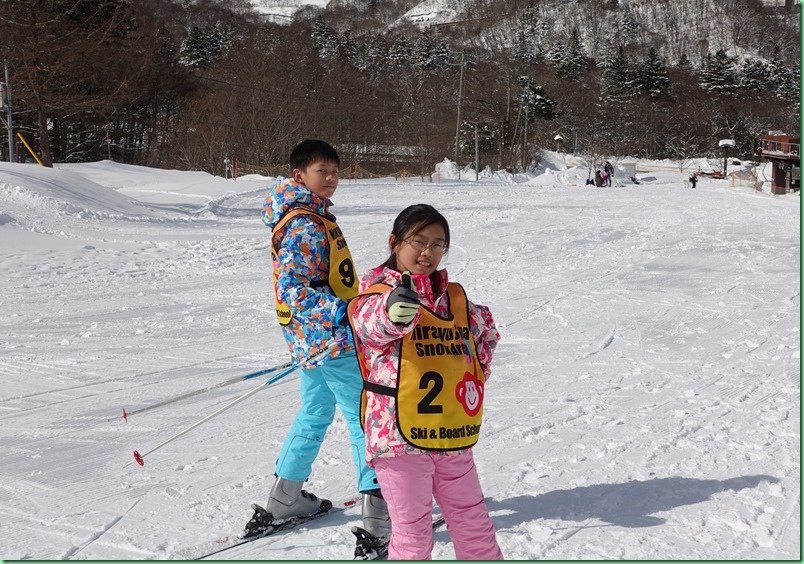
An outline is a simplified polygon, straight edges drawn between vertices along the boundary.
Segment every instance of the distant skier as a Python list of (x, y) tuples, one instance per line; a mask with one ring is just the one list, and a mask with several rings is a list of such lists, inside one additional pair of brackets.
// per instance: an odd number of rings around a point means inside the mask
[(332, 197), (338, 185), (340, 161), (336, 150), (324, 141), (306, 140), (295, 146), (290, 155), (291, 178), (278, 177), (265, 203), (262, 221), (272, 229), (272, 254), (277, 317), (288, 345), (295, 359), (302, 359), (340, 339), (345, 341), (329, 358), (310, 369), (301, 370), (300, 381), (302, 405), (286, 437), (276, 462), (275, 473), (277, 478), (264, 511), (257, 510), (246, 528), (245, 537), (258, 536), (271, 529), (273, 521), (303, 520), (329, 511), (333, 504), (302, 489), (338, 406), (346, 421), (357, 471), (357, 486), (363, 497), (363, 526), (376, 534), (387, 534), (390, 527), (386, 504), (382, 497), (374, 470), (367, 466), (365, 459), (365, 440), (360, 421), (360, 401), (363, 384), (346, 318), (346, 300), (357, 295), (357, 281), (350, 252), (334, 215), (329, 212)]
[(499, 335), (489, 308), (469, 302), (462, 286), (449, 282), (446, 270), (436, 270), (450, 245), (449, 225), (443, 215), (430, 205), (420, 204), (405, 208), (395, 220), (388, 244), (391, 254), (384, 263), (363, 275), (360, 295), (349, 303), (349, 315), (365, 385), (365, 408), (363, 416), (368, 462), (376, 471), (388, 504), (393, 526), (388, 553), (389, 559), (430, 560), (434, 542), (430, 519), (434, 497), (446, 521), (458, 560), (490, 560), (503, 559), (485, 502), (471, 448), (477, 441), (481, 427), (486, 380)]
[(613, 174), (614, 174), (614, 168), (612, 164), (607, 160), (604, 164), (604, 172), (606, 175), (606, 186), (611, 186)]
[(696, 174), (692, 174), (689, 179), (690, 184), (692, 189), (696, 188), (697, 182), (697, 176)]

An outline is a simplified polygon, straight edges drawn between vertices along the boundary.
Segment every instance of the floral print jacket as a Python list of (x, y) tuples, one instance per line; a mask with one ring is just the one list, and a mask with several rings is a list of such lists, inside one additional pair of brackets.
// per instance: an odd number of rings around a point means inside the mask
[[(354, 332), (355, 341), (364, 347), (369, 366), (368, 381), (390, 387), (396, 387), (398, 363), (402, 337), (415, 326), (419, 314), (408, 327), (396, 325), (389, 318), (385, 308), (390, 290), (383, 294), (357, 297), (350, 319)], [(425, 452), (406, 443), (397, 429), (395, 400), (391, 396), (369, 393), (364, 422), (368, 463), (378, 457), (391, 457), (406, 454), (420, 454)], [(494, 350), (500, 338), (491, 313), (487, 307), (468, 302), (470, 327), (476, 346), (479, 361), (487, 379), (490, 375), (490, 366)], [(438, 277), (437, 288), (432, 287), (429, 275), (411, 275), (412, 282), (419, 295), (421, 303), (441, 315), (447, 314), (449, 309), (448, 297), (446, 293), (448, 278), (446, 270), (436, 272)], [(360, 292), (375, 284), (382, 283), (395, 287), (401, 283), (401, 273), (381, 265), (369, 271), (361, 280)], [(448, 454), (459, 454), (459, 450)]]
[[(338, 339), (346, 339), (342, 345), (330, 354), (330, 359), (354, 350), (351, 333), (345, 324), (335, 324), (337, 311), (345, 307), (344, 301), (335, 296), (329, 286), (313, 287), (312, 281), (327, 280), (329, 271), (329, 256), (326, 232), (323, 225), (312, 216), (298, 216), (288, 222), (280, 233), (274, 234), (273, 242), (278, 244), (278, 251), (273, 260), (273, 268), (278, 274), (276, 290), (280, 297), (293, 310), (293, 321), (282, 328), (285, 339), (295, 360), (301, 360)], [(285, 214), (293, 208), (306, 207), (334, 221), (336, 217), (329, 212), (332, 202), (313, 193), (304, 186), (288, 178), (278, 177), (274, 186), (265, 201), (262, 217), (264, 224), (273, 230)]]

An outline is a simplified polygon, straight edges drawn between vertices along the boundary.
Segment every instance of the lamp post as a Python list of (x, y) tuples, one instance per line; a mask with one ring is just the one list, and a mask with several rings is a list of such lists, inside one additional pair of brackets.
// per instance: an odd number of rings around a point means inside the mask
[(457, 119), (455, 141), (455, 158), (457, 163), (459, 156), (459, 144), (460, 134), (461, 114), (461, 110), (463, 90), (464, 71), (465, 63), (465, 56), (463, 52), (461, 54), (460, 70), (457, 115)]
[(721, 139), (718, 144), (723, 151), (723, 157), (724, 161), (723, 168), (723, 175), (725, 179), (727, 172), (727, 165), (728, 155), (729, 149), (734, 148), (736, 144), (735, 140), (731, 139)]
[(561, 152), (561, 145), (564, 140), (563, 136), (557, 133), (554, 137), (554, 141), (556, 141), (556, 152)]
[(478, 130), (478, 126), (475, 122), (474, 127), (474, 156), (476, 176), (476, 181), (479, 181), (479, 149)]

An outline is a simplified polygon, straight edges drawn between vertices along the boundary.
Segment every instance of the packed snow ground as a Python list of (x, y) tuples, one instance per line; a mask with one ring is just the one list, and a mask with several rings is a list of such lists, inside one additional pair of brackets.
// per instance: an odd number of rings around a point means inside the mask
[[(474, 453), (502, 550), (508, 559), (800, 559), (800, 196), (777, 196), (705, 177), (691, 190), (675, 164), (639, 162), (639, 186), (620, 169), (613, 188), (584, 187), (586, 168), (554, 154), (537, 175), (482, 174), (480, 181), (450, 180), (450, 163), (441, 163), (437, 184), (415, 180), (341, 181), (334, 208), (361, 273), (382, 260), (393, 217), (406, 205), (427, 201), (449, 218), (453, 243), (445, 265), (474, 301), (491, 306), (502, 335), (487, 392), (484, 430)], [(105, 162), (48, 168), (0, 163), (0, 557), (11, 559), (187, 559), (242, 531), (252, 501), (264, 502), (273, 480), (273, 462), (298, 405), (296, 377), (284, 379), (147, 457), (145, 466), (128, 465), (136, 448), (143, 453), (262, 382), (250, 380), (179, 398), (289, 358), (273, 310), (268, 235), (258, 212), (272, 180), (256, 177), (226, 180), (202, 173), (157, 170)], [(224, 555), (236, 559), (350, 559), (353, 546), (349, 525), (360, 523), (357, 507), (280, 536), (260, 540)], [(355, 480), (343, 419), (336, 417), (307, 488), (337, 501), (355, 493)], [(436, 532), (435, 559), (455, 558), (446, 528)]]

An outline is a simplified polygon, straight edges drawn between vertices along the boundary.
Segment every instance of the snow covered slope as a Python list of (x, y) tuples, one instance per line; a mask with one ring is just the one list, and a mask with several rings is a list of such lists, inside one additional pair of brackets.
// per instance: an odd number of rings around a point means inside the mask
[[(502, 550), (508, 559), (800, 559), (800, 196), (775, 196), (703, 177), (695, 190), (683, 187), (687, 173), (657, 165), (635, 186), (620, 171), (615, 188), (584, 187), (586, 170), (572, 157), (552, 155), (539, 176), (492, 174), (476, 182), (450, 179), (450, 164), (440, 165), (441, 182), (342, 181), (333, 207), (361, 272), (382, 261), (392, 220), (405, 205), (427, 201), (449, 218), (453, 243), (444, 265), (475, 302), (490, 305), (502, 335), (486, 394), (486, 417), (475, 456)], [(0, 163), (0, 556), (6, 559), (187, 559), (241, 530), (253, 501), (265, 502), (273, 477), (273, 462), (298, 405), (297, 379), (289, 376), (148, 457), (144, 467), (127, 464), (134, 449), (144, 452), (260, 383), (239, 382), (153, 408), (160, 403), (287, 359), (288, 354), (274, 315), (267, 231), (258, 213), (271, 180), (257, 177), (227, 181), (200, 173), (145, 169), (105, 162), (47, 168)], [(350, 559), (353, 542), (349, 526), (360, 521), (356, 507), (226, 554), (230, 559)], [(336, 501), (356, 493), (345, 423), (337, 416), (306, 487)], [(435, 532), (435, 559), (454, 558), (447, 530)]]
[(325, 7), (329, 4), (329, 0), (250, 0), (254, 10), (259, 13), (278, 23), (286, 23), (291, 20), (296, 11), (305, 6), (312, 6)]

